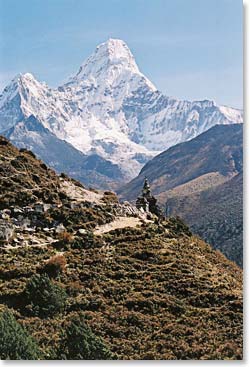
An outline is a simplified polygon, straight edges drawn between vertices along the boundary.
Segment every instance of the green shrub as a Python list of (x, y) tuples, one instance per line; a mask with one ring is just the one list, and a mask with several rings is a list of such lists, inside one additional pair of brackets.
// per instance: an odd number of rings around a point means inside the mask
[(71, 319), (70, 322), (62, 333), (61, 343), (60, 350), (60, 358), (70, 360), (107, 360), (114, 359), (114, 356), (102, 340), (101, 338), (97, 337), (87, 325), (83, 316), (79, 316)]
[(102, 239), (94, 236), (93, 232), (89, 231), (87, 231), (85, 235), (83, 237), (77, 236), (75, 236), (74, 240), (71, 244), (71, 248), (74, 249), (87, 249), (91, 248), (100, 247), (104, 244)]
[(25, 291), (26, 300), (33, 315), (44, 317), (49, 317), (54, 315), (60, 312), (64, 309), (67, 296), (65, 290), (51, 281), (47, 275), (34, 275), (28, 282), (26, 286)]
[(23, 327), (18, 323), (13, 315), (10, 311), (5, 311), (0, 314), (0, 358), (3, 360), (35, 360), (39, 359), (39, 355), (41, 358), (41, 353), (36, 343), (33, 339)]
[(188, 226), (182, 221), (180, 217), (176, 216), (177, 217), (170, 217), (168, 220), (168, 227), (173, 231), (173, 235), (183, 235), (192, 236), (192, 234)]

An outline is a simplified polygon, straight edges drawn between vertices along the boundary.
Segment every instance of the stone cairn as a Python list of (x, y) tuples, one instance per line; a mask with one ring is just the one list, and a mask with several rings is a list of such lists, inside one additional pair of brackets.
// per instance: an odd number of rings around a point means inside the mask
[(155, 216), (161, 217), (162, 215), (161, 211), (158, 205), (157, 204), (157, 199), (151, 194), (151, 190), (150, 186), (146, 177), (145, 176), (144, 184), (143, 186), (141, 195), (137, 198), (136, 203), (136, 205), (137, 209), (142, 210), (147, 213), (151, 213), (157, 215)]

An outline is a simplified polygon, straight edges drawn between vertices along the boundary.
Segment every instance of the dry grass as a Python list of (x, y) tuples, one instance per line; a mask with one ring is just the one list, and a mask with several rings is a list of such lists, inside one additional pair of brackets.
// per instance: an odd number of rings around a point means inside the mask
[[(178, 219), (171, 218), (164, 222), (146, 223), (137, 228), (117, 228), (97, 237), (93, 232), (95, 228), (114, 221), (115, 211), (112, 205), (117, 200), (113, 193), (104, 194), (107, 203), (83, 202), (77, 207), (71, 205), (72, 201), (61, 189), (61, 179), (27, 151), (20, 152), (4, 139), (0, 139), (0, 161), (1, 207), (34, 205), (38, 200), (58, 204), (44, 213), (29, 212), (27, 216), (35, 233), (25, 233), (25, 238), (39, 239), (39, 246), (35, 247), (31, 245), (23, 246), (20, 240), (17, 249), (14, 242), (7, 248), (0, 248), (0, 310), (7, 308), (12, 309), (18, 321), (26, 327), (41, 347), (48, 359), (56, 359), (56, 353), (60, 340), (61, 331), (67, 321), (76, 315), (83, 314), (95, 333), (103, 338), (112, 351), (121, 359), (242, 359), (242, 271), (220, 253), (212, 250), (210, 246), (192, 235), (188, 228)], [(53, 283), (65, 289), (68, 295), (66, 306), (61, 313), (47, 319), (31, 316), (25, 303), (24, 290), (28, 281), (33, 275), (46, 271), (53, 278)], [(61, 235), (59, 241), (54, 229), (61, 222), (66, 230)], [(58, 253), (58, 249), (63, 250), (63, 254)]]
[[(60, 284), (67, 289), (69, 297), (65, 313), (54, 319), (44, 320), (29, 318), (22, 314), (22, 310), (18, 300), (27, 281), (39, 268), (41, 262), (51, 259), (54, 251), (53, 247), (7, 252), (0, 254), (1, 263), (4, 264), (4, 272), (0, 272), (2, 281), (0, 297), (1, 302), (14, 308), (20, 321), (25, 324), (44, 350), (48, 351), (55, 348), (59, 339), (61, 325), (66, 318), (78, 313), (83, 313), (96, 334), (102, 336), (113, 351), (122, 359), (240, 359), (242, 355), (242, 273), (238, 267), (226, 259), (221, 253), (213, 251), (208, 245), (195, 237), (191, 237), (186, 227), (177, 221), (172, 220), (160, 225), (148, 224), (143, 228), (132, 228), (118, 229), (103, 236), (104, 245), (100, 248), (94, 241), (90, 248), (76, 249), (69, 248), (64, 254), (68, 266), (60, 276)], [(12, 265), (15, 258), (16, 265)]]

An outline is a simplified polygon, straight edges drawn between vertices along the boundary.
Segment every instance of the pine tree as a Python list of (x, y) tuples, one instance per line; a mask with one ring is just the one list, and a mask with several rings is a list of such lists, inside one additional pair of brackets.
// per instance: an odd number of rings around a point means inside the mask
[(64, 309), (67, 296), (65, 290), (61, 287), (51, 281), (47, 275), (34, 275), (28, 282), (26, 286), (25, 293), (27, 303), (30, 305), (30, 309), (33, 314), (42, 317), (49, 317), (54, 315), (60, 312)]
[(38, 346), (34, 340), (22, 326), (18, 323), (13, 315), (10, 311), (5, 311), (0, 314), (0, 359), (5, 360), (36, 360), (41, 358), (41, 353), (39, 350)]
[(85, 322), (83, 316), (79, 316), (73, 318), (62, 333), (62, 336), (60, 350), (61, 358), (69, 360), (109, 360), (114, 359), (114, 356), (104, 343), (101, 338), (97, 337), (88, 326)]

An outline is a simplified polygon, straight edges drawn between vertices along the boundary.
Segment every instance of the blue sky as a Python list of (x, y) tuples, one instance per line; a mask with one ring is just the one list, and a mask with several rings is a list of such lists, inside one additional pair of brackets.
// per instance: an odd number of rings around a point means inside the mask
[(0, 0), (0, 86), (1, 90), (18, 72), (31, 72), (41, 81), (45, 81), (52, 87), (59, 85), (76, 72), (82, 62), (95, 49), (96, 45), (111, 37), (123, 39), (131, 49), (141, 70), (160, 90), (169, 95), (192, 100), (209, 98), (226, 105), (242, 108), (243, 102), (242, 91), (243, 87), (242, 76), (243, 53), (242, 48), (242, 0), (236, 0), (40, 0)]

